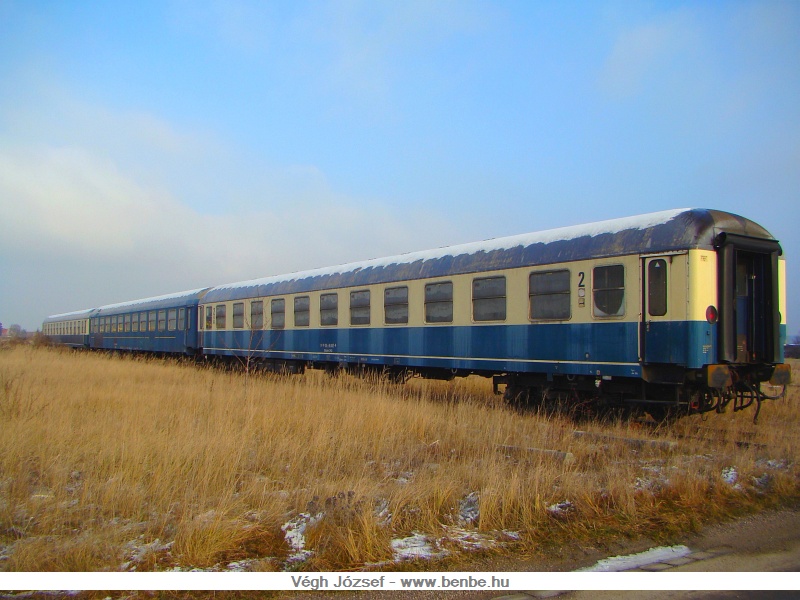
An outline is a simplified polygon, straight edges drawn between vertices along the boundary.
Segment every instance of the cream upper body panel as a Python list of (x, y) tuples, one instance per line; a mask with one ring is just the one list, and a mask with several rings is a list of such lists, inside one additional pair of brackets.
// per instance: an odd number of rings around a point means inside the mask
[[(284, 330), (347, 327), (389, 327), (486, 326), (499, 324), (516, 325), (531, 325), (557, 323), (569, 323), (573, 324), (621, 321), (639, 321), (642, 315), (641, 272), (641, 259), (639, 254), (605, 259), (579, 261), (532, 267), (526, 267), (362, 286), (271, 296), (261, 296), (202, 305), (199, 312), (201, 329), (206, 329), (205, 310), (210, 306), (215, 316), (217, 306), (225, 306), (226, 331), (234, 329), (232, 319), (235, 304), (244, 304), (244, 325), (240, 329), (250, 329), (250, 307), (253, 301), (263, 303), (263, 329), (271, 329), (271, 300), (279, 298), (285, 300)], [(566, 270), (569, 274), (569, 317), (561, 319), (531, 319), (531, 274), (554, 272)], [(595, 280), (596, 269), (619, 266), (624, 269), (624, 299), (620, 314), (599, 316), (593, 308), (593, 291), (598, 284)], [(477, 280), (497, 278), (505, 278), (506, 319), (500, 320), (476, 321), (473, 312), (473, 283)], [(669, 319), (686, 319), (689, 291), (686, 280), (690, 260), (687, 253), (667, 256), (669, 262), (668, 295)], [(426, 322), (426, 285), (451, 282), (453, 289), (452, 322)], [(385, 319), (384, 296), (386, 288), (408, 287), (408, 323), (388, 324)], [(350, 292), (370, 291), (369, 324), (350, 325)], [(336, 293), (338, 300), (338, 320), (336, 325), (321, 325), (320, 296)], [(296, 327), (294, 317), (294, 300), (300, 297), (309, 297), (309, 325)], [(212, 318), (211, 330), (216, 330), (216, 319)]]

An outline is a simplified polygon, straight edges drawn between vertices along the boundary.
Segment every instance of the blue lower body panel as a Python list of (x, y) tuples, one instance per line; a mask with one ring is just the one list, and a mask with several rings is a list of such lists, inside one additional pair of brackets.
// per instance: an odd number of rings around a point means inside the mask
[(436, 326), (432, 327), (330, 328), (325, 329), (203, 332), (204, 353), (210, 355), (251, 356), (275, 359), (321, 362), (358, 363), (416, 368), (441, 368), (502, 373), (506, 372), (553, 373), (637, 377), (642, 374), (638, 358), (639, 323), (609, 322), (600, 324), (583, 324), (490, 325), (459, 327)]
[(88, 336), (84, 335), (72, 335), (61, 334), (49, 336), (52, 342), (57, 345), (62, 345), (77, 348), (84, 347), (88, 347)]
[(688, 368), (700, 368), (704, 365), (716, 363), (717, 333), (717, 327), (704, 321), (668, 321), (644, 323), (643, 327), (644, 349), (644, 362), (650, 364), (667, 364), (680, 366)]
[(196, 338), (196, 333), (192, 337), (192, 332), (180, 331), (163, 331), (161, 332), (132, 332), (95, 334), (91, 335), (91, 347), (97, 349), (187, 354), (193, 354), (196, 344), (191, 340)]

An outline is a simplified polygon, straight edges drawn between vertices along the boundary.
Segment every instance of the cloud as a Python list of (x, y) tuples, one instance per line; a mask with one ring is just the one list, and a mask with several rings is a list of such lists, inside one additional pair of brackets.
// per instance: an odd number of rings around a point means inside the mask
[[(32, 112), (53, 110), (64, 122), (49, 129), (22, 112), (0, 139), (0, 210), (3, 234), (0, 238), (3, 287), (0, 296), (5, 318), (31, 328), (48, 314), (164, 293), (376, 257), (438, 245), (444, 230), (435, 214), (426, 219), (409, 211), (392, 210), (378, 199), (349, 196), (333, 189), (323, 171), (311, 165), (266, 164), (262, 159), (204, 134), (182, 130), (157, 116), (90, 106), (71, 96), (67, 101), (29, 107)], [(208, 202), (197, 202), (196, 191), (206, 190)], [(0, 124), (12, 120), (0, 108)]]
[(232, 53), (239, 59), (250, 63), (274, 80), (285, 80), (288, 86), (304, 86), (314, 97), (323, 93), (333, 110), (346, 109), (354, 102), (358, 102), (358, 111), (371, 110), (383, 112), (405, 75), (425, 67), (437, 50), (460, 35), (475, 35), (494, 19), (495, 9), (482, 3), (450, 0), (410, 0), (406, 2), (376, 2), (368, 0), (344, 0), (332, 3), (297, 2), (281, 5), (250, 0), (218, 1), (200, 3), (175, 0), (172, 4), (172, 22), (177, 32), (205, 40), (214, 40), (223, 54)]
[(663, 14), (649, 22), (622, 31), (617, 37), (610, 52), (601, 69), (599, 76), (600, 89), (612, 98), (621, 99), (633, 96), (644, 90), (649, 83), (657, 80), (658, 73), (669, 68), (677, 60), (695, 51), (699, 40), (697, 23), (693, 14), (685, 10), (681, 10), (671, 13)]
[(423, 0), (399, 3), (378, 3), (367, 1), (341, 2), (329, 5), (327, 10), (315, 12), (309, 21), (310, 28), (328, 50), (329, 61), (327, 74), (333, 87), (350, 95), (369, 99), (387, 96), (409, 69), (424, 67), (437, 50), (463, 35), (474, 35), (483, 30), (494, 18), (490, 7), (473, 3), (440, 1), (434, 3)]

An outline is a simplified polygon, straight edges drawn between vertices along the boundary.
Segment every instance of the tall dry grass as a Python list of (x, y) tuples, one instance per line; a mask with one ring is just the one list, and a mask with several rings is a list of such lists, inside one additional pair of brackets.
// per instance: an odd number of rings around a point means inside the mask
[[(567, 538), (592, 540), (604, 535), (669, 535), (733, 512), (794, 499), (798, 490), (798, 387), (792, 387), (788, 398), (764, 405), (758, 426), (752, 423), (753, 411), (687, 418), (653, 431), (632, 421), (575, 423), (563, 417), (521, 413), (499, 404), (487, 381), (475, 378), (450, 383), (415, 381), (403, 386), (311, 372), (301, 377), (251, 376), (175, 362), (24, 346), (0, 350), (0, 570), (102, 570), (210, 567), (248, 558), (247, 569), (334, 569), (359, 567), (392, 559), (391, 540), (418, 532), (443, 541), (457, 561), (460, 545), (445, 540), (447, 530), (464, 529), (483, 535), (485, 551), (535, 551)], [(286, 540), (289, 522), (306, 524), (304, 556)], [(480, 511), (466, 521), (462, 510), (471, 493)], [(629, 439), (654, 439), (675, 444), (633, 446)], [(569, 451), (569, 460), (533, 449)]]

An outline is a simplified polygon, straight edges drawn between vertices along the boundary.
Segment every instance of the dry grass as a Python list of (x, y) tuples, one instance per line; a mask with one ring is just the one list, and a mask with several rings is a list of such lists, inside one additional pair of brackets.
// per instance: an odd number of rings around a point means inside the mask
[[(392, 560), (391, 539), (424, 533), (457, 561), (467, 547), (453, 531), (480, 536), (484, 551), (538, 551), (563, 539), (596, 540), (604, 536), (669, 535), (697, 527), (706, 520), (796, 499), (798, 489), (798, 386), (790, 388), (789, 398), (764, 405), (758, 426), (752, 423), (753, 411), (687, 418), (655, 431), (630, 422), (576, 424), (562, 417), (520, 413), (500, 405), (488, 381), (474, 378), (451, 383), (414, 381), (405, 386), (311, 373), (301, 377), (256, 377), (164, 361), (25, 346), (1, 349), (0, 353), (0, 570), (149, 570), (179, 567), (219, 568), (244, 559), (249, 570), (356, 568)], [(297, 560), (285, 530), (288, 522), (305, 523), (305, 560)], [(676, 446), (634, 446), (618, 437), (676, 442)], [(479, 498), (474, 520), (463, 520), (468, 495)], [(567, 461), (528, 448), (566, 450), (575, 458)], [(606, 437), (574, 436), (576, 427)], [(562, 512), (547, 507), (566, 501)]]

